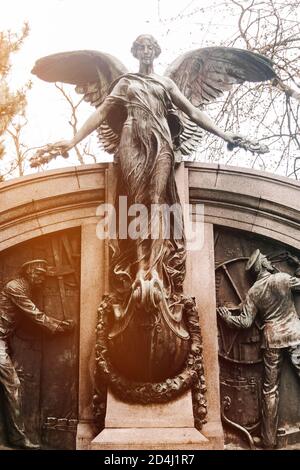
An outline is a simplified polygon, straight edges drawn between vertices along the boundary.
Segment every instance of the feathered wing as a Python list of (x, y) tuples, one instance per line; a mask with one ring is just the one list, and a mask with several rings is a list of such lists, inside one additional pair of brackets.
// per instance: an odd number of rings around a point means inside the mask
[[(110, 85), (120, 76), (128, 72), (126, 67), (117, 59), (113, 56), (105, 53), (89, 50), (63, 52), (47, 56), (37, 60), (31, 72), (41, 79), (50, 82), (60, 82), (75, 85), (76, 92), (84, 95), (84, 100), (97, 108), (103, 101), (107, 95)], [(118, 137), (108, 125), (105, 121), (98, 129), (98, 134), (101, 142), (105, 150), (111, 153), (114, 152), (119, 142)]]
[[(241, 84), (246, 81), (253, 82), (267, 81), (276, 77), (272, 61), (266, 57), (249, 51), (239, 49), (222, 47), (209, 47), (190, 51), (178, 57), (166, 70), (165, 75), (172, 79), (176, 84), (180, 90), (190, 101), (195, 107), (200, 107), (214, 100), (224, 92), (230, 90), (234, 84)], [(181, 117), (184, 126), (184, 130), (181, 136), (181, 144), (179, 149), (183, 155), (188, 155), (196, 149), (202, 136), (202, 130), (194, 123), (185, 114), (181, 112)]]

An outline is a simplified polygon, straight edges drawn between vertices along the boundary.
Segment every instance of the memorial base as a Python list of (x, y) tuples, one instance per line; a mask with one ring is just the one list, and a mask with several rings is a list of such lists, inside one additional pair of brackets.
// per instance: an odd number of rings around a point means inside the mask
[(105, 428), (91, 443), (91, 450), (194, 450), (209, 449), (212, 447), (209, 439), (205, 437), (202, 433), (195, 429), (194, 424), (191, 393), (189, 392), (175, 400), (164, 404), (130, 404), (122, 402), (109, 392), (108, 394), (107, 409)]
[(198, 431), (194, 428), (106, 428), (91, 442), (91, 450), (191, 450), (210, 449), (209, 441)]

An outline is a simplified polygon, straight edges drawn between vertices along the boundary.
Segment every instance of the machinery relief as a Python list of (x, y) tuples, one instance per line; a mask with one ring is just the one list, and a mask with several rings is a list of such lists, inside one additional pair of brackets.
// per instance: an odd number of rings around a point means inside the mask
[[(266, 418), (262, 416), (262, 408), (264, 404), (264, 398), (262, 392), (266, 379), (263, 357), (265, 349), (262, 349), (264, 323), (261, 315), (255, 315), (255, 319), (249, 327), (237, 328), (220, 315), (218, 315), (219, 347), (221, 410), (227, 442), (239, 444), (247, 442), (248, 447), (253, 449), (262, 440), (256, 436), (264, 433)], [(216, 266), (215, 270), (216, 282), (217, 307), (226, 307), (224, 316), (239, 318), (241, 307), (251, 286), (255, 283), (255, 279), (245, 269), (252, 252), (259, 247), (261, 251), (265, 254), (276, 272), (288, 273), (296, 279), (299, 272), (299, 260), (296, 253), (264, 238), (218, 228), (215, 232), (215, 252)], [(300, 420), (299, 393), (300, 389), (297, 366), (292, 368), (285, 359), (283, 366), (279, 397), (279, 423), (270, 425), (273, 430), (273, 447), (277, 442), (277, 447), (282, 447), (291, 443), (300, 442), (299, 424)], [(292, 301), (299, 313), (299, 294), (294, 292)], [(281, 350), (284, 356), (289, 356), (287, 348)]]
[[(11, 382), (15, 382), (16, 389), (18, 393), (13, 402), (14, 406), (10, 414), (5, 406), (3, 391), (0, 386), (0, 439), (0, 446), (24, 448), (63, 449), (74, 449), (77, 428), (78, 412), (78, 338), (80, 283), (80, 232), (76, 228), (40, 237), (15, 246), (2, 252), (0, 262), (0, 291), (7, 294), (7, 304), (2, 304), (1, 315), (9, 320), (15, 314), (18, 321), (10, 335), (2, 335), (2, 352), (4, 344), (7, 348), (6, 362), (9, 362)], [(26, 284), (29, 268), (35, 269), (39, 268), (44, 277), (42, 285), (29, 291)], [(8, 307), (16, 301), (13, 296), (22, 293), (23, 304), (8, 311)], [(52, 327), (53, 332), (46, 331), (41, 321)], [(8, 420), (9, 416), (17, 416), (15, 424)], [(64, 333), (72, 325), (71, 331)]]

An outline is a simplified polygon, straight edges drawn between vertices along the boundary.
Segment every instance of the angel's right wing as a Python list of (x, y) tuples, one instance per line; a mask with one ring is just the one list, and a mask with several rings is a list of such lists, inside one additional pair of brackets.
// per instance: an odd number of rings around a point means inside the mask
[[(88, 50), (83, 50), (79, 51), (63, 52), (44, 57), (37, 60), (31, 72), (41, 79), (50, 82), (59, 82), (76, 85), (75, 89), (77, 93), (84, 95), (84, 100), (97, 108), (104, 100), (107, 95), (110, 85), (118, 78), (122, 75), (127, 73), (127, 69), (120, 61), (110, 54)], [(100, 140), (105, 150), (111, 153), (114, 151), (118, 143), (118, 137), (108, 125), (104, 122), (100, 127), (98, 131)]]
[[(246, 81), (253, 82), (260, 82), (276, 78), (276, 74), (274, 70), (272, 61), (265, 56), (245, 50), (225, 47), (208, 47), (187, 52), (173, 61), (167, 69), (165, 75), (171, 78), (176, 84), (180, 90), (189, 100), (193, 105), (200, 108), (209, 102), (213, 101), (225, 92), (230, 90), (234, 84), (241, 84)], [(195, 150), (202, 136), (203, 131), (182, 112), (181, 117), (185, 129), (182, 135), (182, 141), (180, 150), (183, 155), (187, 155)]]

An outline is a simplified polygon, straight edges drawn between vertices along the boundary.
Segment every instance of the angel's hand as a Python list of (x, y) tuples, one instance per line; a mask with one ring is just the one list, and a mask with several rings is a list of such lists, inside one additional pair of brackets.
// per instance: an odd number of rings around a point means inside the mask
[(234, 146), (238, 146), (241, 141), (246, 139), (242, 136), (242, 135), (229, 132), (226, 132), (224, 135), (224, 140), (230, 144)]
[(38, 167), (49, 162), (53, 159), (60, 155), (64, 157), (64, 158), (68, 158), (68, 152), (74, 145), (71, 139), (70, 141), (64, 140), (66, 141), (59, 141), (53, 144), (48, 144), (40, 148), (30, 160), (30, 164), (32, 168)]
[(250, 139), (246, 137), (244, 137), (238, 134), (234, 134), (227, 131), (224, 135), (224, 140), (228, 142), (227, 146), (228, 150), (232, 151), (234, 148), (239, 147), (244, 149), (245, 150), (249, 151), (254, 154), (256, 153), (261, 154), (267, 153), (270, 151), (268, 147), (264, 144), (261, 144), (258, 140), (254, 139)]
[(74, 147), (73, 141), (71, 140), (61, 140), (63, 141), (59, 141), (53, 144), (49, 144), (48, 147), (49, 149), (53, 149), (54, 151), (61, 152), (60, 154), (64, 157), (66, 153)]

